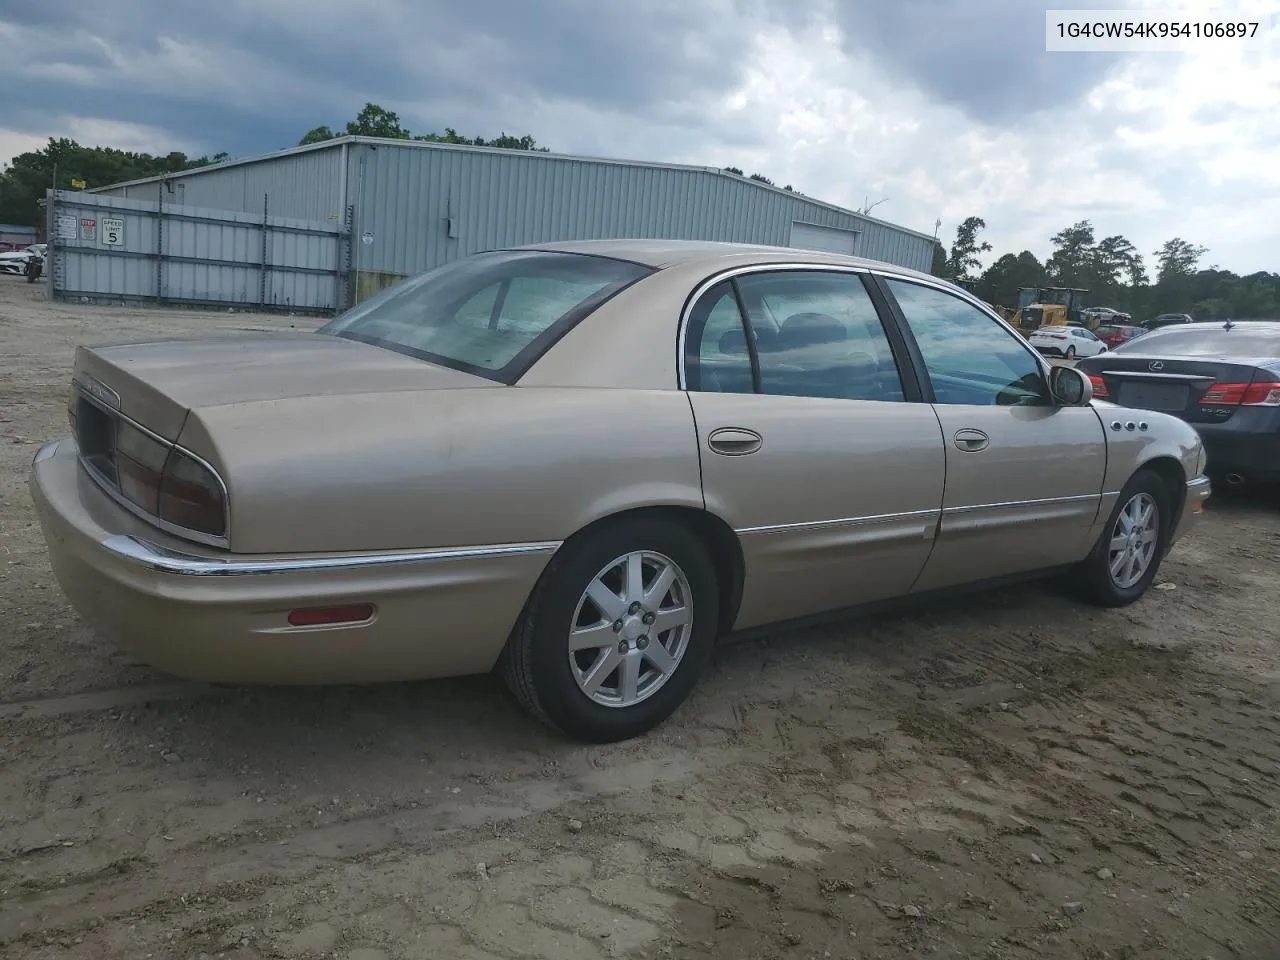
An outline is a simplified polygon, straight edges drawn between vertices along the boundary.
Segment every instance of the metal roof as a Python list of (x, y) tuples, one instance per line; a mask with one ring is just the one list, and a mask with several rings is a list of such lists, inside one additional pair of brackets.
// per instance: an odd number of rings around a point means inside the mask
[(344, 135), (330, 140), (283, 149), (271, 153), (236, 159), (173, 173), (125, 181), (93, 189), (86, 192), (99, 192), (137, 185), (189, 178), (234, 167), (259, 163), (311, 152), (336, 148), (346, 144), (358, 144), (482, 154), (516, 155), (531, 161), (568, 161), (589, 164), (609, 164), (621, 166), (696, 172), (724, 177), (749, 184), (758, 189), (771, 191), (874, 224), (937, 243), (933, 235), (911, 229), (799, 193), (726, 171), (716, 167), (595, 157), (568, 154), (410, 140)]
[(891, 270), (904, 276), (925, 277), (936, 283), (938, 278), (904, 267), (859, 257), (787, 247), (713, 241), (653, 239), (600, 239), (523, 245), (514, 249), (539, 250), (596, 255), (631, 261), (653, 267), (660, 268), (703, 261), (711, 263), (721, 260), (827, 264)]

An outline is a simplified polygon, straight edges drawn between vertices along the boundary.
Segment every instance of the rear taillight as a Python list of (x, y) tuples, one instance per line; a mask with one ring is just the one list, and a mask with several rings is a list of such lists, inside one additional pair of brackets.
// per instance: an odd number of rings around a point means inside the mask
[(1200, 400), (1201, 405), (1226, 406), (1248, 405), (1253, 406), (1280, 406), (1280, 381), (1267, 380), (1248, 383), (1216, 383), (1207, 390)]
[(126, 423), (115, 422), (116, 436), (113, 454), (116, 481), (123, 496), (149, 513), (157, 516), (161, 483), (169, 451), (168, 447)]
[(1109, 397), (1109, 390), (1102, 376), (1100, 375), (1087, 375), (1092, 385), (1092, 393), (1094, 398), (1103, 399)]
[(225, 495), (221, 484), (211, 470), (190, 456), (174, 449), (169, 454), (159, 488), (156, 515), (168, 522), (187, 529), (214, 536), (224, 536), (226, 532), (225, 511)]
[(1245, 405), (1280, 406), (1280, 381), (1263, 381), (1251, 383), (1246, 390), (1241, 404)]
[(123, 421), (115, 421), (116, 438), (111, 458), (114, 468), (114, 477), (121, 495), (148, 513), (179, 527), (211, 536), (226, 535), (225, 496), (221, 483), (211, 470), (192, 457), (159, 441)]

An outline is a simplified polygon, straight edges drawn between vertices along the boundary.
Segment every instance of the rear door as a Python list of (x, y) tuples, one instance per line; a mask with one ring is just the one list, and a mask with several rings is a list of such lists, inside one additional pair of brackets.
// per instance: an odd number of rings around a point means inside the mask
[(1078, 341), (1077, 352), (1081, 357), (1094, 356), (1103, 351), (1104, 344), (1093, 332), (1083, 328), (1074, 328), (1073, 337)]
[(848, 271), (772, 270), (746, 273), (717, 283), (695, 301), (685, 324), (684, 356), (685, 384), (696, 421), (706, 506), (733, 526), (742, 548), (745, 567), (744, 590), (736, 627), (743, 628), (906, 594), (925, 565), (941, 509), (945, 460), (940, 425), (913, 376), (905, 377), (905, 343), (896, 327), (887, 330), (860, 275)]
[(946, 483), (938, 542), (915, 589), (924, 590), (1001, 577), (1078, 561), (1088, 552), (1090, 528), (1098, 512), (1106, 463), (1106, 440), (1103, 425), (1092, 407), (1061, 407), (1051, 399), (1043, 365), (1021, 338), (967, 300), (938, 287), (898, 278), (882, 277), (880, 281), (908, 331), (945, 437)]

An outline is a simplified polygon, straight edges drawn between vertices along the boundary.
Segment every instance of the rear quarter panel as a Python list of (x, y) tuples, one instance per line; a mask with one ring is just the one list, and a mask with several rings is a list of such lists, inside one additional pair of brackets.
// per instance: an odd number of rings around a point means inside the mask
[(703, 506), (696, 436), (688, 399), (675, 390), (497, 387), (301, 398), (194, 410), (180, 439), (222, 469), (231, 503), (231, 549), (237, 553), (320, 553), (473, 546), (561, 541), (592, 521), (629, 508), (652, 505)]

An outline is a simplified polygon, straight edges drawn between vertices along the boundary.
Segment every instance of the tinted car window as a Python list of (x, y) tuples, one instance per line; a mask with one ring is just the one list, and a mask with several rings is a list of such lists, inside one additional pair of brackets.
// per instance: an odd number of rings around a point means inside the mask
[(1234, 328), (1229, 330), (1215, 325), (1205, 329), (1184, 325), (1150, 332), (1128, 341), (1114, 350), (1113, 354), (1132, 353), (1151, 354), (1165, 356), (1206, 357), (1280, 358), (1280, 328), (1268, 330)]
[(505, 382), (512, 382), (556, 339), (611, 296), (652, 272), (650, 267), (603, 257), (540, 251), (508, 251), (481, 254), (458, 260), (394, 285), (332, 320), (317, 332), (364, 342)]
[(690, 313), (686, 337), (686, 384), (689, 389), (707, 392), (740, 393), (754, 392), (752, 368), (743, 321), (731, 282), (725, 281), (713, 287), (699, 299)]
[(1039, 363), (1021, 339), (974, 306), (945, 291), (902, 280), (886, 279), (886, 283), (897, 301), (917, 341), (938, 403), (974, 405), (1052, 405), (1046, 379)]
[(780, 271), (744, 275), (737, 280), (757, 347), (761, 390), (765, 394), (877, 401), (903, 401), (905, 397), (897, 364), (877, 311), (860, 277), (855, 274), (813, 271)]

